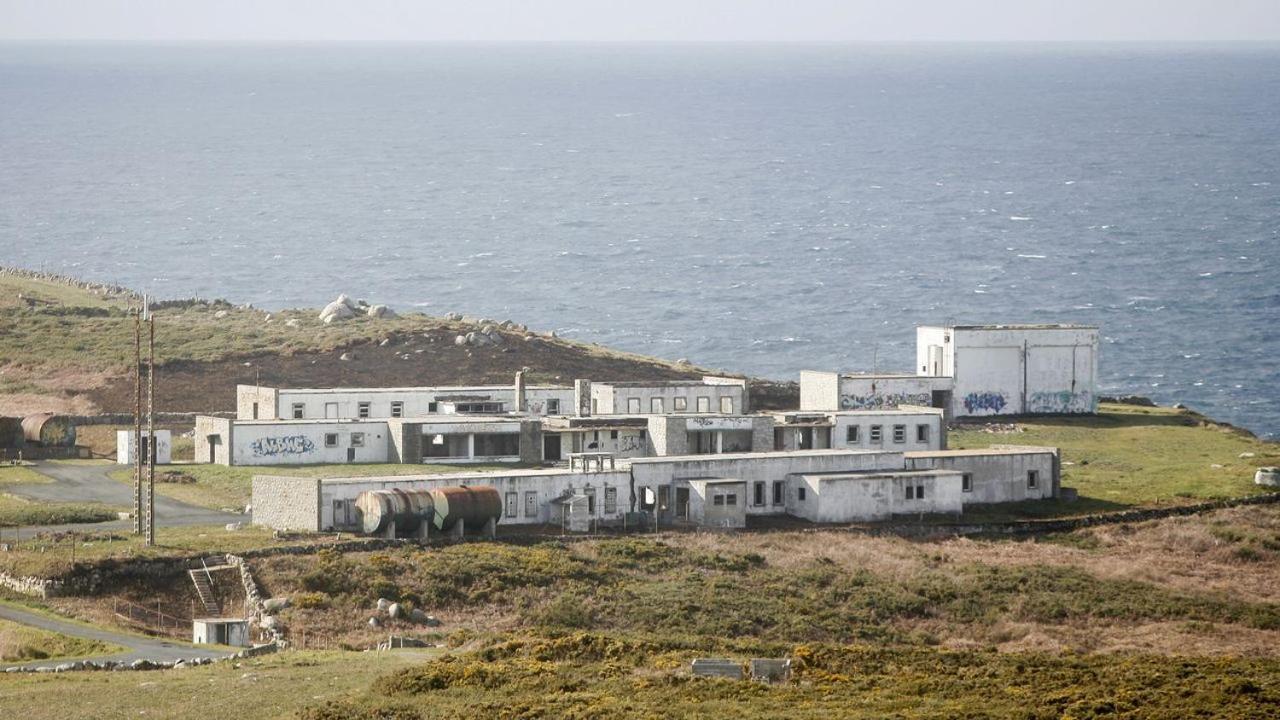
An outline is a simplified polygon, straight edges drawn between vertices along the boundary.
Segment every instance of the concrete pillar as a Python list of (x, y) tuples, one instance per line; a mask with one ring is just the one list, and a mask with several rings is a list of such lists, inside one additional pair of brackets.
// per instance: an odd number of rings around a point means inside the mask
[(454, 539), (459, 540), (464, 539), (465, 529), (465, 523), (463, 520), (459, 519), (454, 525), (450, 532), (450, 533)]
[(467, 436), (468, 459), (475, 459), (475, 438), (474, 434), (469, 433)]
[(425, 518), (421, 520), (417, 534), (418, 539), (422, 540), (426, 540), (429, 538), (430, 526), (430, 521)]
[(591, 416), (591, 381), (587, 379), (575, 379), (574, 384), (575, 414), (582, 417)]
[(489, 518), (486, 522), (483, 531), (485, 536), (493, 540), (496, 536), (496, 518)]
[(514, 387), (514, 411), (518, 413), (523, 413), (526, 409), (526, 404), (524, 378), (524, 373), (522, 369), (515, 374)]
[(384, 532), (384, 536), (389, 539), (394, 539), (396, 536), (396, 523), (393, 521), (387, 524), (388, 526)]

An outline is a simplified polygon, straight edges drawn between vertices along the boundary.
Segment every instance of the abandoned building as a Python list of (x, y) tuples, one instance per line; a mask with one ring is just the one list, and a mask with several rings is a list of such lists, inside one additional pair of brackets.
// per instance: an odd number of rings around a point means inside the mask
[(933, 450), (944, 448), (946, 443), (946, 430), (942, 410), (928, 407), (904, 406), (891, 409), (820, 412), (790, 411), (771, 413), (774, 418), (774, 450), (794, 450), (840, 448), (847, 449), (891, 449), (900, 451)]
[(1039, 325), (969, 325), (923, 326), (917, 328), (916, 368), (914, 373), (843, 374), (832, 372), (802, 371), (801, 376), (801, 411), (821, 411), (926, 406), (944, 409), (949, 418), (999, 415), (1093, 413), (1097, 407), (1098, 328), (1092, 326), (1043, 324)]
[(244, 385), (237, 386), (236, 415), (238, 420), (367, 419), (385, 419), (450, 414), (500, 415), (510, 413), (536, 415), (557, 415), (571, 411), (574, 395), (571, 387), (525, 385), (520, 374), (513, 384), (497, 386), (370, 388), (278, 388)]
[(253, 477), (253, 522), (277, 529), (303, 531), (360, 531), (364, 524), (357, 501), (362, 492), (377, 490), (422, 490), (456, 486), (492, 488), (502, 500), (501, 525), (578, 524), (617, 526), (638, 522), (636, 512), (660, 525), (739, 527), (752, 516), (789, 515), (818, 522), (848, 522), (877, 520), (903, 513), (956, 513), (973, 504), (1058, 497), (1060, 465), (1056, 449), (1006, 447), (993, 450), (945, 451), (819, 450), (637, 458), (610, 469), (579, 470), (560, 468), (377, 477), (341, 477), (311, 478), (262, 475)]
[(151, 435), (144, 429), (141, 439), (142, 447), (141, 453), (137, 453), (138, 439), (132, 430), (120, 430), (116, 432), (117, 447), (116, 456), (118, 464), (133, 465), (140, 454), (145, 461), (149, 450), (154, 456), (154, 464), (162, 465), (171, 463), (172, 449), (171, 431), (164, 429), (155, 430), (155, 441), (151, 443)]
[(710, 414), (739, 415), (749, 413), (749, 396), (746, 379), (706, 376), (698, 380), (616, 382), (610, 383), (581, 380), (575, 382), (579, 415), (659, 415), (688, 413), (706, 415)]

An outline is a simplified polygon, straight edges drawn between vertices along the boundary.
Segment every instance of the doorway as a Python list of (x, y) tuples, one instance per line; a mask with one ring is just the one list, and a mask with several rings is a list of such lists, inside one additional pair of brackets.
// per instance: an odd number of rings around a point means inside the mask
[(558, 434), (548, 434), (543, 436), (544, 448), (544, 460), (548, 461), (557, 462), (562, 459), (561, 444), (561, 436)]

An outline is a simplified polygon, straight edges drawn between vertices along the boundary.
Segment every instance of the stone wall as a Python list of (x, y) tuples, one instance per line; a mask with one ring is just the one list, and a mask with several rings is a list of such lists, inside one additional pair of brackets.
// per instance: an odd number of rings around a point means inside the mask
[(295, 530), (313, 532), (320, 530), (320, 480), (316, 478), (267, 476), (254, 476), (252, 484), (253, 523), (281, 530)]

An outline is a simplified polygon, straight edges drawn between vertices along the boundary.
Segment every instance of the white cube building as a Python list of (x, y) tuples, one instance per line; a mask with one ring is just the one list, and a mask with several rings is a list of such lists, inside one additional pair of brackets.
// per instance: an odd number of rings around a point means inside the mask
[[(147, 451), (153, 452), (155, 457), (154, 462), (158, 465), (171, 464), (172, 446), (171, 431), (163, 429), (155, 429), (155, 442), (151, 443), (151, 438), (144, 428), (142, 438), (143, 448), (141, 454), (145, 463)], [(117, 450), (116, 455), (118, 464), (132, 465), (136, 462), (137, 438), (132, 430), (118, 430), (117, 435)]]

